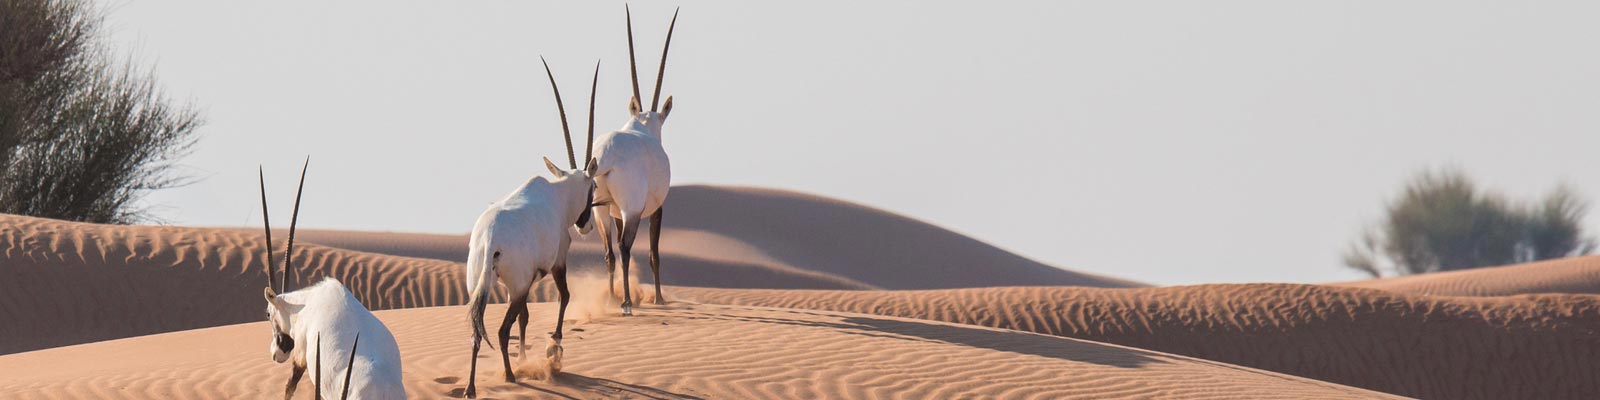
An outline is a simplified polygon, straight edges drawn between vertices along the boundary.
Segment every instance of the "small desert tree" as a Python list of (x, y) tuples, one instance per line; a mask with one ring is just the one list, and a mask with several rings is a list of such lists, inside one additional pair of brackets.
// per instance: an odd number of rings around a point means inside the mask
[(158, 93), (151, 76), (139, 73), (130, 67), (111, 62), (111, 53), (94, 40), (100, 19), (94, 10), (81, 0), (0, 0), (0, 212), (88, 222), (129, 223), (150, 217), (132, 205), (145, 191), (173, 186), (179, 180), (169, 174), (170, 166), (193, 144), (199, 120), (195, 110), (173, 106)]
[(1499, 195), (1480, 190), (1470, 179), (1458, 171), (1422, 172), (1408, 184), (1398, 199), (1389, 205), (1386, 219), (1366, 232), (1344, 255), (1344, 264), (1377, 277), (1388, 271), (1403, 275), (1483, 267), (1586, 254), (1594, 248), (1594, 241), (1584, 236), (1581, 221), (1587, 209), (1586, 203), (1567, 187), (1558, 188), (1541, 201), (1530, 205), (1514, 204)]

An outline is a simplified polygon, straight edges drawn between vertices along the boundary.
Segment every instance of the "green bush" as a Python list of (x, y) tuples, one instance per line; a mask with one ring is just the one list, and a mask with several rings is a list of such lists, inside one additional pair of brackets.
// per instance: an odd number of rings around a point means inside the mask
[(1388, 206), (1386, 219), (1370, 229), (1345, 252), (1344, 264), (1377, 277), (1387, 272), (1403, 275), (1494, 266), (1586, 254), (1596, 246), (1592, 238), (1585, 237), (1581, 222), (1587, 210), (1587, 203), (1566, 186), (1556, 189), (1541, 201), (1528, 205), (1517, 205), (1496, 194), (1482, 191), (1467, 177), (1458, 171), (1422, 172), (1409, 183), (1399, 197)]
[(200, 117), (191, 107), (174, 107), (158, 93), (152, 77), (110, 61), (110, 53), (94, 40), (100, 19), (93, 9), (80, 0), (0, 0), (0, 212), (78, 221), (109, 223), (131, 223), (151, 218), (132, 204), (146, 191), (174, 186), (182, 180), (169, 174), (173, 162), (193, 144)]

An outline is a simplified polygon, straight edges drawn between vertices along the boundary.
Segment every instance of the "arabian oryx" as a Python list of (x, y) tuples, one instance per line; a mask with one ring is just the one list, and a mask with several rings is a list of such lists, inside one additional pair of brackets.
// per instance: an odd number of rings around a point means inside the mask
[[(552, 276), (559, 295), (560, 307), (556, 326), (546, 350), (552, 372), (559, 372), (563, 323), (570, 296), (566, 277), (568, 252), (571, 242), (568, 226), (576, 227), (580, 233), (587, 233), (593, 200), (595, 163), (586, 154), (585, 169), (578, 170), (563, 104), (555, 80), (546, 62), (545, 67), (556, 99), (565, 137), (571, 171), (562, 170), (545, 157), (544, 162), (555, 179), (535, 176), (500, 200), (493, 203), (478, 217), (471, 235), (466, 271), (466, 282), (470, 298), (468, 306), (473, 337), (472, 364), (465, 395), (470, 398), (475, 396), (475, 371), (480, 342), (488, 341), (483, 315), (496, 279), (506, 288), (510, 304), (499, 331), (499, 340), (507, 383), (516, 381), (509, 359), (509, 334), (513, 320), (520, 320), (519, 358), (523, 355), (528, 317), (527, 302), (532, 285), (546, 275)], [(587, 153), (592, 152), (594, 89), (598, 83), (599, 63), (591, 87), (591, 118)]]
[[(294, 271), (292, 262), (294, 237), (300, 197), (305, 175), (304, 165), (295, 201), (284, 259), (283, 274), (277, 289), (273, 288), (273, 248), (263, 172), (260, 177), (268, 284), (264, 292), (273, 337), (269, 345), (272, 359), (279, 364), (290, 360), (293, 370), (285, 389), (285, 400), (292, 397), (307, 367), (307, 339), (315, 337), (314, 364), (319, 366), (325, 362), (337, 365), (330, 375), (325, 377), (315, 370), (314, 384), (316, 393), (335, 388), (361, 399), (405, 399), (398, 346), (387, 327), (370, 312), (337, 280), (328, 278), (308, 287), (279, 294), (280, 289), (286, 292), (290, 274)], [(335, 349), (350, 348), (348, 352), (340, 351), (324, 352), (321, 348), (325, 343)], [(340, 373), (338, 365), (343, 365), (345, 378), (342, 384), (336, 378)], [(358, 337), (365, 340), (362, 346), (356, 347)], [(352, 367), (361, 373), (351, 373)]]
[(667, 98), (664, 106), (660, 106), (660, 96), (667, 55), (677, 15), (676, 10), (665, 42), (650, 111), (645, 113), (641, 108), (637, 67), (635, 62), (630, 10), (627, 16), (633, 95), (629, 104), (629, 119), (622, 128), (599, 138), (596, 148), (597, 170), (595, 198), (599, 203), (608, 205), (601, 208), (598, 224), (604, 244), (605, 258), (610, 273), (613, 291), (617, 277), (612, 234), (616, 236), (615, 241), (620, 253), (623, 291), (622, 311), (625, 316), (632, 315), (632, 290), (629, 281), (632, 247), (642, 218), (650, 217), (650, 263), (655, 283), (655, 303), (664, 304), (659, 262), (659, 242), (662, 219), (662, 207), (670, 186), (670, 163), (662, 144), (662, 125), (673, 107), (672, 97)]

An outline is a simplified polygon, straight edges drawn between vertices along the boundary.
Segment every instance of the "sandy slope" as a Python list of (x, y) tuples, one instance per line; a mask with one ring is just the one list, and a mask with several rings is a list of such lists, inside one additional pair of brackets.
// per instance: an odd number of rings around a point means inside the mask
[[(1593, 374), (1600, 356), (1600, 297), (1567, 295), (1478, 298), (1408, 295), (1368, 289), (1270, 284), (1262, 285), (1217, 285), (1119, 290), (1065, 287), (1030, 287), (912, 291), (824, 291), (668, 288), (674, 299), (847, 311), (978, 324), (1088, 339), (1186, 355), (1389, 392), (1433, 398), (1580, 398), (1600, 391)], [(262, 320), (261, 288), (263, 280), (258, 237), (254, 233), (214, 229), (102, 226), (17, 217), (0, 217), (0, 320), (15, 323), (0, 324), (0, 354), (137, 335)], [(296, 252), (308, 267), (303, 276), (335, 276), (347, 283), (370, 308), (382, 309), (462, 303), (459, 263), (389, 256), (307, 245)], [(767, 279), (755, 274), (736, 279)], [(259, 342), (249, 348), (261, 352)]]
[[(782, 190), (742, 187), (689, 185), (674, 187), (665, 206), (662, 263), (668, 269), (663, 278), (670, 285), (706, 287), (748, 287), (763, 281), (732, 281), (722, 278), (721, 271), (740, 268), (763, 267), (782, 275), (807, 273), (832, 278), (803, 288), (853, 288), (918, 289), (1029, 285), (1073, 285), (1103, 287), (1137, 287), (1145, 285), (1131, 281), (1061, 270), (1014, 254), (955, 232), (890, 212), (834, 199)], [(330, 246), (369, 252), (465, 262), (466, 235), (424, 235), (363, 232), (306, 231), (306, 240)], [(600, 247), (594, 235), (587, 242), (576, 247), (580, 258), (598, 264)], [(648, 271), (642, 260), (649, 243), (641, 239), (635, 247), (643, 270)], [(470, 230), (471, 221), (462, 221), (461, 231)]]
[(1505, 266), (1339, 283), (1332, 285), (1370, 288), (1409, 293), (1457, 296), (1500, 296), (1521, 294), (1550, 293), (1600, 294), (1600, 256), (1587, 256)]
[(1173, 353), (1420, 398), (1461, 399), (1583, 399), (1600, 392), (1600, 381), (1593, 372), (1600, 368), (1600, 296), (1550, 295), (1485, 298), (1406, 295), (1375, 290), (1287, 284), (1246, 284), (1134, 289), (1102, 289), (1063, 287), (1025, 287), (914, 291), (829, 291), (678, 289), (679, 296), (705, 302), (842, 311), (920, 318), (1052, 334)]
[[(0, 354), (125, 337), (262, 320), (265, 307), (260, 294), (265, 282), (260, 235), (228, 230), (83, 224), (44, 219), (0, 215), (0, 321)], [(464, 303), (460, 264), (390, 256), (297, 244), (296, 253), (303, 277), (336, 277), (350, 286), (362, 288), (358, 296), (371, 309), (386, 309)]]
[[(0, 319), (9, 322), (0, 325), (0, 354), (148, 334), (255, 321), (263, 317), (259, 291), (265, 284), (261, 234), (235, 229), (95, 225), (0, 214)], [(465, 298), (461, 264), (437, 260), (400, 257), (330, 248), (302, 241), (296, 245), (297, 272), (303, 281), (330, 276), (345, 282), (370, 309), (387, 309), (462, 304)], [(709, 282), (737, 286), (789, 288), (856, 288), (832, 276), (806, 271), (791, 272), (763, 267), (680, 264), (679, 272), (706, 274)]]
[[(605, 317), (581, 325), (567, 337), (565, 374), (550, 382), (528, 379), (514, 385), (498, 380), (498, 355), (481, 359), (479, 398), (640, 398), (663, 399), (850, 398), (899, 399), (949, 398), (1084, 399), (1153, 398), (1216, 399), (1265, 398), (1299, 399), (1384, 398), (1382, 394), (1321, 382), (1156, 352), (1043, 335), (927, 321), (843, 313), (703, 305), (676, 305), (645, 310), (635, 318)], [(26, 398), (272, 398), (280, 395), (288, 367), (272, 363), (265, 352), (269, 329), (262, 322), (0, 356), (0, 393)], [(460, 394), (467, 358), (465, 319), (459, 307), (385, 311), (378, 314), (397, 336), (403, 356), (407, 389), (413, 398), (436, 398)], [(534, 326), (549, 327), (553, 305), (546, 303), (534, 306)], [(311, 390), (307, 381), (300, 390), (304, 398)], [(503, 305), (489, 309), (490, 314), (503, 313)]]

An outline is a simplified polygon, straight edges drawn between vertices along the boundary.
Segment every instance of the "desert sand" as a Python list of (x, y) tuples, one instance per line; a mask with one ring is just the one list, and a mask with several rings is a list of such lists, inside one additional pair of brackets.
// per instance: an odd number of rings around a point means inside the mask
[[(1382, 394), (1312, 380), (1156, 352), (1044, 335), (937, 322), (846, 313), (706, 305), (670, 305), (664, 308), (645, 308), (636, 318), (606, 317), (581, 324), (567, 338), (563, 373), (551, 381), (532, 379), (541, 375), (535, 358), (518, 366), (527, 376), (514, 385), (501, 380), (497, 353), (480, 358), (479, 398), (647, 398), (654, 399), (859, 398), (890, 399), (967, 398), (1107, 399), (1156, 397), (1196, 399), (1271, 398), (1385, 398)], [(268, 326), (261, 322), (59, 348), (0, 357), (0, 392), (27, 398), (269, 398), (281, 395), (289, 367), (272, 363), (266, 352)], [(403, 354), (407, 390), (415, 399), (460, 396), (467, 371), (468, 350), (463, 312), (455, 306), (378, 312), (397, 338)], [(535, 305), (533, 326), (545, 327), (552, 323), (553, 304)], [(309, 383), (302, 382), (301, 396), (309, 396)], [(490, 314), (503, 313), (503, 305), (489, 309)]]
[(1586, 256), (1505, 266), (1338, 283), (1334, 284), (1340, 286), (1372, 288), (1398, 292), (1450, 296), (1499, 296), (1541, 293), (1600, 294), (1600, 256)]
[(1507, 297), (1452, 297), (1398, 294), (1379, 290), (1286, 284), (1232, 284), (1136, 289), (1103, 289), (1068, 287), (1031, 287), (904, 291), (832, 291), (681, 289), (672, 292), (701, 302), (841, 311), (936, 320), (1049, 334), (1173, 353), (1419, 398), (1478, 399), (1580, 399), (1600, 392), (1600, 381), (1592, 373), (1600, 362), (1600, 295), (1530, 295)]
[[(1060, 397), (1369, 397), (1353, 387), (1422, 398), (1588, 398), (1600, 388), (1593, 374), (1600, 352), (1600, 296), (1576, 294), (1500, 295), (1546, 291), (1582, 293), (1596, 257), (1452, 273), (1329, 285), (1253, 284), (1120, 289), (1066, 286), (987, 287), (919, 290), (835, 290), (884, 288), (898, 270), (927, 288), (961, 287), (969, 276), (933, 274), (918, 264), (889, 263), (872, 252), (802, 258), (785, 251), (825, 252), (832, 244), (815, 242), (803, 227), (764, 237), (760, 229), (701, 223), (693, 227), (671, 227), (666, 236), (687, 242), (667, 275), (721, 279), (716, 288), (668, 286), (669, 307), (647, 309), (640, 318), (612, 318), (613, 307), (588, 307), (575, 318), (592, 319), (568, 334), (568, 372), (555, 381), (524, 386), (493, 384), (494, 358), (487, 358), (479, 378), (492, 399), (564, 394), (579, 397), (729, 398), (827, 396), (912, 398), (961, 394)], [(0, 353), (0, 394), (45, 390), (61, 397), (255, 397), (279, 393), (287, 372), (266, 358), (261, 237), (255, 230), (82, 224), (0, 215), (0, 320)], [(468, 337), (462, 308), (464, 300), (459, 262), (379, 254), (307, 243), (295, 246), (300, 281), (338, 277), (370, 308), (391, 325), (405, 353), (409, 389), (417, 398), (433, 397), (460, 388)], [(413, 255), (448, 252), (454, 236), (306, 231), (304, 242), (344, 238), (340, 245)], [(962, 268), (1000, 276), (982, 282), (1025, 281), (1036, 272), (999, 256), (1001, 267)], [(991, 247), (969, 239), (948, 238), (947, 249), (968, 246), (967, 261), (982, 262)], [(1061, 279), (1118, 287), (1138, 285), (1124, 281), (1062, 271)], [(534, 326), (548, 328), (553, 310), (548, 304), (536, 307)], [(574, 265), (592, 276), (600, 271), (597, 253)], [(662, 346), (696, 355), (688, 358), (649, 357)], [(849, 271), (817, 263), (873, 263), (869, 271)], [(709, 193), (762, 194), (762, 190), (707, 188)], [(547, 280), (539, 290), (539, 300), (553, 300)], [(778, 198), (820, 200), (786, 192), (772, 192)], [(832, 204), (806, 211), (832, 215)], [(896, 226), (879, 220), (860, 229)], [(593, 285), (577, 290), (590, 296), (600, 291)], [(842, 212), (849, 221), (868, 217)]]
[[(104, 340), (263, 320), (266, 310), (259, 292), (266, 283), (261, 235), (228, 230), (169, 227), (95, 225), (0, 214), (0, 318), (8, 322), (0, 325), (0, 354)], [(461, 265), (445, 262), (380, 255), (297, 243), (296, 254), (300, 281), (331, 276), (356, 289), (360, 299), (370, 310), (464, 304)], [(303, 286), (291, 280), (290, 287)]]

